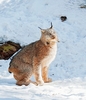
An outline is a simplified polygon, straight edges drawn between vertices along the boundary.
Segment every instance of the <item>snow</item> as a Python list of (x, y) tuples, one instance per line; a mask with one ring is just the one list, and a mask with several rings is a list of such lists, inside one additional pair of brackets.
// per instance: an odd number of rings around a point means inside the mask
[[(58, 50), (57, 55), (55, 59), (50, 66), (49, 72), (49, 76), (53, 79), (53, 82), (44, 84), (43, 86), (35, 86), (35, 85), (31, 83), (30, 85), (26, 86), (16, 86), (15, 84), (16, 82), (12, 75), (13, 74), (8, 73), (8, 69), (10, 60), (0, 60), (0, 100), (52, 100), (85, 100), (86, 98), (86, 24), (86, 9), (82, 8), (81, 10), (80, 5), (86, 4), (86, 0), (0, 0), (0, 42), (2, 41), (11, 40), (15, 42), (19, 42), (21, 45), (25, 45), (37, 40), (40, 38), (40, 31), (37, 27), (46, 28), (50, 27), (50, 23), (52, 22), (55, 30), (57, 33), (58, 37), (60, 41), (58, 44)], [(63, 22), (60, 19), (61, 16), (67, 16), (67, 20)]]

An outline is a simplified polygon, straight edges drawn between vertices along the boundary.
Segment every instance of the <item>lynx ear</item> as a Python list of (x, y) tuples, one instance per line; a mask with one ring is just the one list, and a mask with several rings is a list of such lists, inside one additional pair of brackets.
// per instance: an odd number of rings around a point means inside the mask
[(53, 27), (52, 23), (51, 21), (51, 25), (50, 29), (54, 28)]
[(44, 29), (43, 29), (39, 27), (38, 27), (41, 31), (43, 34), (45, 32)]

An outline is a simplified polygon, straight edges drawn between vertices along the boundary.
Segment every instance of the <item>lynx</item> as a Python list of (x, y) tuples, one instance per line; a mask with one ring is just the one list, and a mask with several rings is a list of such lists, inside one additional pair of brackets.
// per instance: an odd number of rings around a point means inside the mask
[(26, 46), (19, 51), (12, 59), (10, 63), (10, 65), (8, 69), (9, 72), (12, 73), (13, 73), (14, 78), (17, 80), (16, 85), (22, 86), (20, 85), (26, 85), (26, 86), (30, 84), (31, 80), (30, 82), (30, 78), (33, 74), (34, 75), (36, 82), (34, 82), (38, 85), (44, 85), (42, 84), (50, 82), (53, 80), (49, 78), (48, 77), (48, 72), (49, 66), (54, 59), (56, 55), (57, 49), (57, 45), (58, 39), (55, 31), (54, 31), (52, 23), (51, 22), (51, 27), (46, 29), (41, 29), (40, 27), (41, 31), (41, 38), (39, 40), (32, 43)]

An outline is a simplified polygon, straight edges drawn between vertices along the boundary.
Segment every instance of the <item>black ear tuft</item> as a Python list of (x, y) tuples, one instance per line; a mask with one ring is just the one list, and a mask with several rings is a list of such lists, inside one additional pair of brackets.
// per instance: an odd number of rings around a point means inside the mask
[(38, 28), (42, 30), (42, 28), (38, 27)]
[(51, 21), (51, 25), (50, 29), (52, 29), (53, 26)]

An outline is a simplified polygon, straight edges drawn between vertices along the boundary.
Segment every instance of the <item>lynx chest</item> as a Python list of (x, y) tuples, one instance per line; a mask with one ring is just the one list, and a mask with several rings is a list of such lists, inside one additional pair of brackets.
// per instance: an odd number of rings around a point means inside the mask
[(48, 55), (44, 58), (42, 62), (42, 66), (49, 66), (50, 64), (55, 58), (57, 50), (57, 44), (54, 45), (54, 46), (50, 48)]

